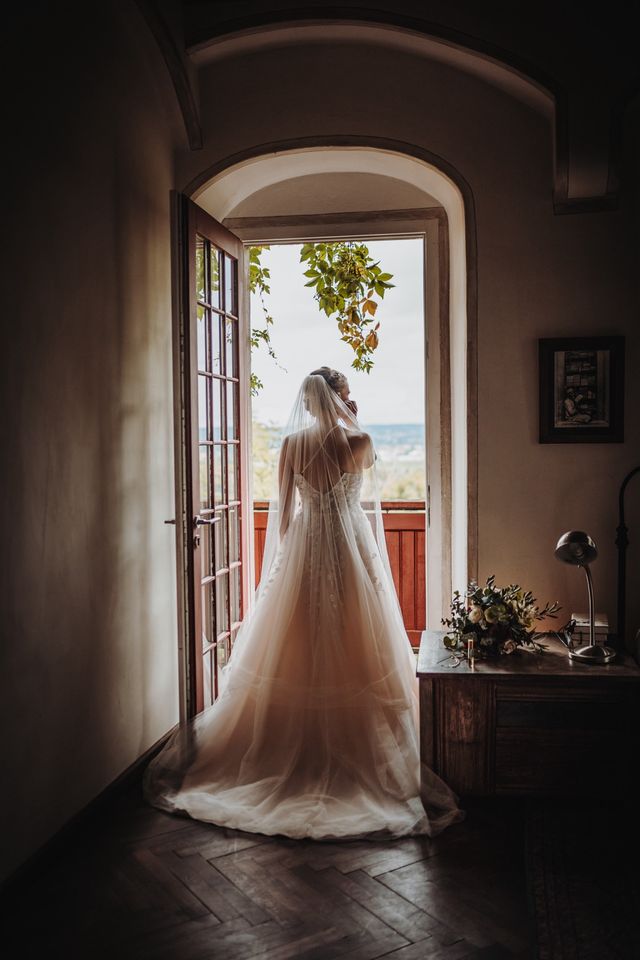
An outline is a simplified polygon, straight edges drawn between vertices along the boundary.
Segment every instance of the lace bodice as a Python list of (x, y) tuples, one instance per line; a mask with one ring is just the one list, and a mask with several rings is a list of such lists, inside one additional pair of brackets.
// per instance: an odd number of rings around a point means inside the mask
[(340, 490), (344, 491), (346, 502), (349, 507), (358, 506), (360, 502), (360, 492), (363, 480), (363, 472), (357, 473), (343, 472), (340, 478), (332, 488), (326, 491), (318, 491), (308, 482), (302, 474), (295, 474), (295, 481), (303, 506), (326, 505), (335, 499)]

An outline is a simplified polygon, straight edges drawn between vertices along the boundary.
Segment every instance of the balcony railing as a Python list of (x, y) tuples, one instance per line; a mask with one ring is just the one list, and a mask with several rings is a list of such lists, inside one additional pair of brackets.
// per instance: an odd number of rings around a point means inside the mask
[[(408, 636), (413, 646), (419, 646), (421, 634), (426, 626), (425, 563), (425, 501), (383, 501), (381, 505), (383, 514), (385, 536), (392, 574)], [(267, 524), (268, 506), (267, 501), (254, 501), (254, 513), (256, 585), (260, 580)]]

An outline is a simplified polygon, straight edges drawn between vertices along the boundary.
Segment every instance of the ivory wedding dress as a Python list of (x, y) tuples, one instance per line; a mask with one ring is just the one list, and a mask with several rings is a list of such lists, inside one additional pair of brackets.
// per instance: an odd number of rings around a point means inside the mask
[(351, 411), (320, 375), (305, 378), (287, 429), (280, 456), (278, 490), (270, 509), (261, 581), (252, 611), (240, 627), (228, 664), (222, 669), (219, 696), (204, 712), (179, 728), (145, 770), (144, 792), (148, 801), (164, 810), (185, 813), (195, 819), (251, 832), (323, 839), (379, 834), (435, 834), (463, 817), (454, 794), (439, 777), (419, 762), (418, 695), (415, 660), (404, 626), (389, 567), (375, 481), (375, 452)]

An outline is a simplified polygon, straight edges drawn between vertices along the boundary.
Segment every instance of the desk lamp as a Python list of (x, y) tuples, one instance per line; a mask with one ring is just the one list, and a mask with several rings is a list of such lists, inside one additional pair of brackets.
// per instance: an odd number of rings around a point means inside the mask
[(615, 658), (616, 654), (612, 648), (595, 642), (595, 614), (593, 586), (589, 563), (597, 558), (597, 548), (591, 537), (583, 531), (569, 531), (561, 536), (555, 549), (555, 556), (561, 561), (584, 568), (587, 580), (589, 607), (590, 640), (589, 644), (578, 649), (569, 651), (570, 658), (580, 661), (591, 663), (606, 664)]

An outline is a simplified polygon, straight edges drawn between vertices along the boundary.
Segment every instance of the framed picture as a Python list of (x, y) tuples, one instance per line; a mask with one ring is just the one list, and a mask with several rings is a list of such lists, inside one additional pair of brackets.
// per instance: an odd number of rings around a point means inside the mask
[(539, 410), (540, 414), (539, 443), (623, 442), (624, 438), (624, 336), (605, 336), (600, 337), (556, 338), (539, 340)]

